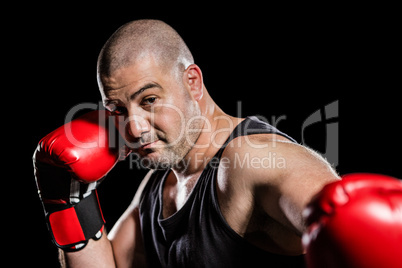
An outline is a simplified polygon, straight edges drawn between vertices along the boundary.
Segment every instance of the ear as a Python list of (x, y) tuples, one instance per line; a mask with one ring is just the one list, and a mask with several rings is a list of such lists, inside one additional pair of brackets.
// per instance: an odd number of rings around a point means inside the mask
[(203, 95), (203, 79), (201, 69), (195, 64), (191, 64), (185, 71), (183, 75), (183, 81), (187, 88), (189, 88), (190, 92), (196, 101), (198, 101), (202, 99)]

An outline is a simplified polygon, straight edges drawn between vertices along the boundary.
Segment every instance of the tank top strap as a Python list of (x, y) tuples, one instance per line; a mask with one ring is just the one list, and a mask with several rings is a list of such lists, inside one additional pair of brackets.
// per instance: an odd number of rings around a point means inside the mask
[(235, 127), (231, 134), (218, 152), (217, 156), (220, 157), (225, 147), (234, 139), (241, 136), (246, 136), (256, 134), (276, 134), (284, 137), (295, 143), (298, 142), (288, 135), (280, 131), (275, 127), (266, 122), (262, 121), (256, 116), (248, 116), (241, 122)]

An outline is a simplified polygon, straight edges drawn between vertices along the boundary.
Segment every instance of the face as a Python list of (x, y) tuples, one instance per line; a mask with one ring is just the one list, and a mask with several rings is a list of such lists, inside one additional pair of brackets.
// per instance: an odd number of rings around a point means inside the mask
[(128, 147), (141, 157), (141, 164), (153, 169), (160, 168), (169, 168), (180, 163), (194, 145), (201, 132), (201, 120), (196, 120), (201, 114), (197, 100), (194, 96), (190, 80), (186, 79), (188, 70), (175, 75), (172, 71), (162, 70), (152, 57), (146, 57), (134, 65), (117, 70), (110, 77), (100, 76), (99, 82), (100, 89), (104, 105), (116, 118), (116, 124)]

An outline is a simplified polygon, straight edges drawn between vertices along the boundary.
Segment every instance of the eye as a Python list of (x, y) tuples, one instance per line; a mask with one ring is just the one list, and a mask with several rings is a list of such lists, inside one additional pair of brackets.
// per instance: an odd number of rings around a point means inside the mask
[(106, 107), (112, 114), (117, 115), (121, 115), (126, 113), (127, 111), (127, 109), (126, 108), (122, 106), (118, 106), (114, 104), (110, 104)]
[(147, 97), (149, 98), (144, 98), (142, 102), (141, 101), (141, 105), (145, 106), (154, 104), (156, 102), (157, 98), (155, 97)]
[(114, 113), (112, 114), (119, 115), (126, 114), (127, 113), (127, 109), (124, 107), (120, 106), (116, 106), (115, 110), (111, 112)]

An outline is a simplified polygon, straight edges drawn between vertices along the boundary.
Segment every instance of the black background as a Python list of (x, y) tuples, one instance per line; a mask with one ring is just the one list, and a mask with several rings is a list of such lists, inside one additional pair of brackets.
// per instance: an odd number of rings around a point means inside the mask
[[(286, 116), (276, 127), (300, 141), (302, 123), (315, 111), (334, 101), (339, 101), (339, 115), (333, 122), (339, 122), (339, 164), (336, 170), (341, 174), (356, 172), (375, 172), (402, 178), (399, 165), (400, 135), (399, 118), (400, 92), (399, 74), (395, 68), (398, 43), (395, 28), (395, 19), (389, 9), (373, 6), (345, 7), (251, 6), (209, 7), (203, 10), (196, 6), (161, 7), (156, 4), (146, 7), (112, 4), (84, 9), (79, 5), (40, 6), (33, 4), (14, 14), (6, 25), (8, 30), (3, 32), (3, 43), (12, 47), (4, 52), (4, 57), (11, 58), (7, 77), (12, 86), (7, 91), (12, 95), (3, 100), (8, 110), (3, 112), (16, 128), (18, 135), (11, 134), (7, 139), (15, 139), (18, 143), (10, 142), (14, 155), (11, 165), (3, 168), (13, 167), (13, 180), (18, 186), (13, 203), (11, 218), (3, 232), (8, 233), (12, 251), (18, 254), (10, 262), (43, 267), (57, 267), (57, 251), (50, 241), (45, 225), (42, 208), (36, 192), (31, 157), (39, 139), (62, 124), (67, 113), (74, 105), (85, 102), (98, 103), (100, 99), (96, 79), (96, 60), (102, 45), (119, 26), (133, 19), (152, 18), (163, 20), (175, 28), (187, 43), (203, 73), (205, 85), (218, 105), (228, 114), (245, 116), (258, 114), (268, 118)], [(145, 172), (130, 168), (128, 162), (120, 162), (98, 189), (109, 230), (130, 202)], [(318, 123), (305, 131), (307, 145), (321, 152), (325, 151), (325, 123)], [(241, 101), (241, 115), (237, 109), (237, 101)]]

